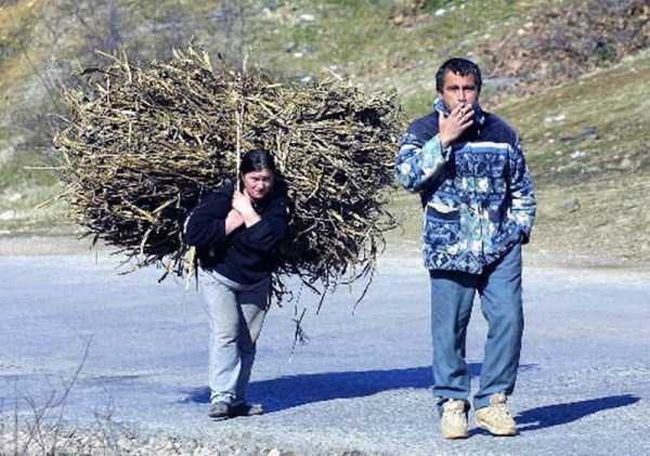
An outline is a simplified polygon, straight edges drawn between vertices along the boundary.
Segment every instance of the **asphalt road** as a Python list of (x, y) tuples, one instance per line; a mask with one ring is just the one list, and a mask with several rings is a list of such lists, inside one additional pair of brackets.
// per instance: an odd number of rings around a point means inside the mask
[[(106, 255), (78, 254), (42, 256), (0, 256), (0, 416), (31, 416), (36, 407), (61, 396), (74, 379), (62, 412), (67, 423), (81, 427), (104, 417), (147, 434), (161, 432), (187, 438), (226, 442), (240, 449), (240, 454), (253, 454), (261, 448), (277, 448), (299, 454), (375, 454), (406, 455), (650, 455), (650, 273), (642, 271), (528, 266), (525, 271), (526, 330), (518, 384), (510, 403), (521, 432), (515, 438), (496, 438), (474, 429), (467, 440), (449, 442), (439, 438), (431, 395), (428, 279), (416, 255), (383, 256), (377, 274), (363, 303), (353, 308), (359, 289), (341, 289), (327, 299), (320, 314), (315, 316), (316, 297), (296, 286), (300, 302), (272, 310), (263, 329), (250, 391), (251, 400), (265, 404), (268, 414), (216, 423), (207, 419), (207, 321), (199, 295), (172, 279), (157, 284), (161, 271), (150, 269), (124, 276), (118, 275), (116, 259)], [(474, 378), (479, 375), (486, 328), (477, 302), (469, 331), (468, 357)], [(303, 325), (310, 341), (292, 351), (295, 312), (308, 309)]]

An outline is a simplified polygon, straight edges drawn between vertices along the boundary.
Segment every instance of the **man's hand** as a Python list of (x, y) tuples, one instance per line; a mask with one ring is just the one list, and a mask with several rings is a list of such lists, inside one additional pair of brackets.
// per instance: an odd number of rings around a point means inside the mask
[(440, 115), (439, 120), (439, 128), (440, 140), (443, 147), (446, 147), (459, 137), (461, 136), (463, 132), (469, 128), (474, 122), (473, 118), (474, 112), (471, 104), (459, 104), (451, 112), (448, 116)]

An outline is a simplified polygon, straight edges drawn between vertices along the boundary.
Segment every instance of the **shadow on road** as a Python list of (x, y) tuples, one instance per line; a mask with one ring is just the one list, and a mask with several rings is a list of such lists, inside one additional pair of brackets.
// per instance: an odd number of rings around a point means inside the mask
[[(337, 372), (288, 376), (263, 381), (253, 382), (249, 385), (248, 394), (251, 401), (258, 401), (263, 403), (267, 412), (274, 412), (320, 401), (368, 396), (382, 391), (405, 388), (428, 388), (431, 384), (431, 370), (429, 366), (403, 369), (350, 372)], [(186, 401), (205, 403), (209, 402), (209, 388), (201, 388), (190, 392)]]
[(514, 418), (518, 424), (520, 432), (527, 432), (569, 423), (580, 419), (588, 415), (596, 413), (605, 410), (632, 405), (641, 399), (633, 395), (626, 394), (582, 401), (544, 406), (528, 410), (521, 413)]
[[(430, 387), (432, 382), (430, 366), (414, 368), (349, 372), (337, 372), (288, 376), (250, 383), (248, 395), (251, 401), (263, 403), (267, 412), (274, 412), (312, 403), (337, 399), (343, 399), (367, 396), (389, 390), (408, 388), (426, 389)], [(209, 403), (209, 388), (200, 388), (187, 392), (188, 396), (183, 402)], [(469, 363), (468, 369), (472, 378), (480, 375), (481, 363)], [(520, 370), (526, 370), (536, 367), (533, 365), (520, 366)]]

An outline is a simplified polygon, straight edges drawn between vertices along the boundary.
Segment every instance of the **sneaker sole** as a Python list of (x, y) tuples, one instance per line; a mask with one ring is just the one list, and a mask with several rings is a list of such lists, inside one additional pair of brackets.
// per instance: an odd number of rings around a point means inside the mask
[(444, 434), (441, 436), (445, 439), (452, 440), (460, 439), (464, 439), (469, 437), (469, 433), (456, 433), (454, 434)]
[(491, 427), (481, 420), (477, 419), (476, 421), (477, 427), (487, 431), (495, 436), (513, 436), (517, 435), (517, 429), (495, 429)]

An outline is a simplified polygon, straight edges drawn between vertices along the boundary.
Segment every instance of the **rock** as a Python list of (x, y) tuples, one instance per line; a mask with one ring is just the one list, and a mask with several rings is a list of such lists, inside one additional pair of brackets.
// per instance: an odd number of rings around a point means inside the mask
[(24, 139), (21, 135), (20, 137), (13, 138), (13, 139), (7, 142), (3, 141), (0, 144), (0, 165), (8, 162), (12, 159), (17, 155), (17, 150), (15, 146)]
[(573, 135), (568, 135), (560, 137), (560, 141), (581, 141), (587, 139), (592, 139), (596, 140), (600, 139), (597, 127), (593, 126), (587, 126), (589, 127), (584, 127), (580, 133)]
[(515, 87), (519, 83), (519, 79), (515, 77), (505, 76), (500, 77), (484, 78), (483, 83), (484, 87), (489, 87), (497, 89), (501, 89), (511, 87)]
[(0, 214), (0, 221), (7, 221), (12, 220), (17, 218), (17, 214), (15, 210), (8, 210), (1, 213)]
[(21, 193), (15, 192), (16, 193), (9, 194), (5, 196), (5, 198), (8, 202), (13, 203), (17, 202), (18, 201), (23, 198), (23, 195)]
[(631, 170), (631, 169), (635, 168), (635, 163), (628, 157), (626, 157), (621, 160), (619, 167), (623, 170)]
[(562, 203), (562, 208), (568, 211), (569, 212), (574, 212), (580, 209), (581, 205), (578, 199), (574, 197)]
[(544, 118), (545, 123), (553, 123), (560, 122), (566, 119), (566, 114), (562, 114), (564, 113), (553, 116), (546, 117), (545, 120)]

